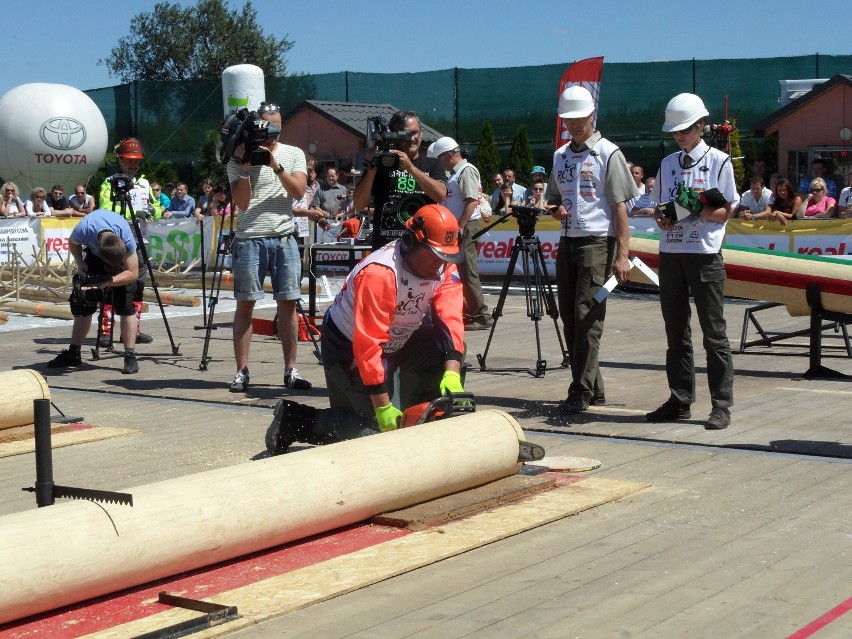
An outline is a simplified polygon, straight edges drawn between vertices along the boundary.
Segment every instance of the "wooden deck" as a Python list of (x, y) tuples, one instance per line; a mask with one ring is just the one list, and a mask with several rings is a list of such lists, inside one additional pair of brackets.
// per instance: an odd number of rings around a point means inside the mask
[[(650, 425), (643, 416), (666, 399), (663, 331), (658, 301), (652, 294), (615, 292), (610, 298), (601, 356), (608, 403), (571, 418), (554, 410), (567, 393), (569, 372), (558, 368), (538, 379), (522, 372), (480, 372), (474, 356), (484, 350), (488, 331), (467, 334), (469, 361), (466, 389), (475, 393), (479, 408), (495, 407), (512, 413), (548, 454), (593, 457), (604, 463), (592, 476), (651, 485), (632, 496), (554, 522), (241, 631), (232, 636), (260, 637), (786, 637), (849, 638), (852, 632), (852, 578), (852, 386), (849, 379), (803, 379), (809, 364), (806, 337), (738, 352), (744, 309), (755, 303), (731, 300), (726, 309), (736, 369), (733, 423), (726, 431), (704, 431), (703, 421), (711, 409), (702, 366), (691, 421)], [(134, 433), (54, 449), (54, 473), (58, 484), (113, 490), (242, 462), (264, 454), (263, 435), (278, 397), (297, 396), (318, 407), (326, 405), (323, 374), (307, 343), (300, 345), (299, 370), (316, 386), (302, 395), (282, 389), (280, 345), (269, 337), (255, 337), (251, 360), (251, 387), (246, 395), (227, 392), (234, 371), (228, 314), (217, 315), (223, 326), (212, 334), (208, 371), (199, 371), (203, 332), (194, 330), (201, 316), (182, 315), (169, 321), (182, 355), (172, 355), (161, 318), (151, 312), (143, 323), (156, 342), (138, 347), (140, 374), (121, 375), (121, 358), (108, 355), (78, 371), (57, 374), (42, 366), (68, 343), (70, 323), (1, 332), (0, 370), (31, 366), (44, 373), (59, 409), (98, 426), (133, 429)], [(524, 296), (510, 294), (487, 359), (489, 368), (533, 366), (536, 359), (534, 323), (524, 316)], [(36, 507), (33, 496), (19, 490), (35, 481), (33, 454), (0, 457), (0, 515)], [(826, 335), (822, 364), (851, 376), (852, 365), (838, 337)], [(759, 316), (766, 330), (790, 331), (807, 327), (807, 318), (791, 318), (772, 308)], [(561, 361), (552, 320), (540, 323), (543, 355), (553, 367)], [(693, 320), (698, 360), (703, 361), (699, 332)], [(488, 304), (496, 303), (495, 289), (489, 289)], [(271, 308), (257, 314), (272, 317)]]

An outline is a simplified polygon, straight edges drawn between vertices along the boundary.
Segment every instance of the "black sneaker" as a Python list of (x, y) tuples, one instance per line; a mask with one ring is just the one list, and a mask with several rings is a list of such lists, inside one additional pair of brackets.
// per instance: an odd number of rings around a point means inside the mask
[(124, 363), (122, 371), (123, 374), (134, 374), (138, 372), (139, 368), (137, 360), (135, 354), (131, 353), (124, 353)]
[(81, 367), (82, 361), (80, 352), (74, 353), (67, 349), (61, 351), (60, 354), (48, 362), (47, 367), (52, 368)]
[(705, 424), (705, 429), (710, 430), (721, 430), (727, 428), (731, 421), (730, 411), (726, 408), (722, 407), (714, 407), (711, 412), (707, 421)]
[(578, 414), (588, 410), (590, 404), (591, 394), (575, 392), (570, 394), (563, 402), (559, 404), (558, 409), (560, 412), (570, 414)]
[(655, 410), (645, 415), (647, 421), (654, 422), (668, 422), (683, 419), (689, 419), (691, 416), (690, 406), (687, 404), (681, 404), (670, 399)]
[(134, 343), (141, 344), (148, 344), (153, 341), (153, 337), (145, 333), (139, 332), (136, 337), (136, 342)]
[(238, 370), (230, 386), (230, 392), (246, 392), (250, 380), (248, 368), (240, 370)]
[(268, 429), (265, 438), (265, 442), (268, 452), (273, 456), (286, 453), (293, 442), (311, 439), (309, 435), (314, 428), (317, 409), (289, 400), (282, 399), (276, 404), (273, 420)]
[(286, 388), (298, 390), (308, 390), (312, 388), (312, 383), (302, 377), (296, 368), (293, 368), (286, 371), (284, 375), (284, 385)]

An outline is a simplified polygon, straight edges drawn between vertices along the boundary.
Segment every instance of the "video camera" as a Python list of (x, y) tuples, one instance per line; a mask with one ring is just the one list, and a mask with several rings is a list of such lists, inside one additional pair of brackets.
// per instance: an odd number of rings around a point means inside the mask
[(111, 200), (114, 202), (122, 200), (134, 187), (134, 179), (127, 175), (122, 173), (116, 173), (108, 178), (111, 188)]
[[(239, 162), (244, 164), (248, 161), (252, 166), (259, 166), (268, 165), (271, 158), (269, 149), (262, 148), (260, 144), (271, 138), (277, 138), (280, 133), (280, 127), (262, 118), (258, 112), (243, 108), (225, 119), (221, 126), (221, 135), (220, 142), (217, 148), (217, 158), (220, 163), (226, 163), (233, 157)], [(243, 151), (242, 157), (235, 155), (235, 151), (242, 143)]]
[(390, 129), (384, 116), (375, 116), (367, 119), (366, 138), (366, 148), (370, 149), (375, 146), (378, 150), (372, 160), (372, 166), (388, 171), (394, 170), (399, 167), (399, 157), (390, 151), (401, 142), (410, 141), (415, 132), (406, 130), (394, 131)]
[(74, 275), (73, 280), (73, 285), (72, 296), (76, 297), (80, 302), (91, 304), (96, 304), (104, 300), (104, 289), (98, 285), (111, 279), (111, 275), (107, 273), (79, 273)]
[(539, 215), (547, 211), (538, 208), (518, 205), (512, 205), (510, 214), (517, 219), (520, 235), (525, 238), (532, 238), (535, 234), (535, 228), (537, 221)]

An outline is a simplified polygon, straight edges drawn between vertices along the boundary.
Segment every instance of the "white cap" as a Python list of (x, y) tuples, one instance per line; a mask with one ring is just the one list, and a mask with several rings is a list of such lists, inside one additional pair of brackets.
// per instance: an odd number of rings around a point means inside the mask
[(684, 129), (691, 126), (704, 117), (709, 116), (709, 113), (701, 99), (697, 95), (689, 93), (681, 93), (670, 100), (666, 106), (665, 115), (665, 121), (661, 131), (668, 133)]
[(431, 158), (437, 158), (442, 154), (448, 151), (452, 151), (460, 147), (458, 144), (453, 138), (445, 136), (440, 138), (428, 147), (427, 156)]
[(595, 109), (594, 99), (589, 91), (584, 87), (575, 85), (565, 89), (559, 98), (558, 107), (558, 115), (562, 118), (581, 118), (590, 115)]

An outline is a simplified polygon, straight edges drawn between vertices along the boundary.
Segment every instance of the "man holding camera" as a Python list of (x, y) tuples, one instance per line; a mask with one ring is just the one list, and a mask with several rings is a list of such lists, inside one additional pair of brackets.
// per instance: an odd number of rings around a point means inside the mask
[(597, 362), (607, 303), (595, 303), (594, 298), (612, 272), (620, 283), (627, 280), (631, 268), (628, 258), (629, 232), (626, 203), (639, 193), (621, 150), (594, 129), (595, 101), (588, 90), (580, 86), (570, 86), (559, 97), (558, 112), (572, 138), (570, 142), (557, 149), (546, 193), (547, 204), (553, 208), (552, 216), (561, 222), (561, 234), (556, 263), (559, 313), (562, 317), (572, 373), (568, 397), (558, 406), (561, 412), (574, 414), (586, 411), (590, 404), (605, 403), (604, 385)]
[(135, 355), (137, 324), (134, 300), (139, 268), (134, 235), (128, 222), (116, 213), (101, 208), (83, 217), (73, 230), (69, 238), (69, 252), (75, 261), (78, 273), (75, 277), (74, 288), (69, 300), (74, 319), (70, 346), (47, 364), (51, 368), (81, 367), (81, 346), (91, 327), (91, 319), (103, 297), (103, 289), (112, 288), (112, 307), (120, 317), (121, 331), (124, 350), (123, 374), (133, 374), (138, 372), (138, 364)]
[[(390, 169), (377, 166), (374, 160), (377, 150), (375, 146), (366, 150), (363, 177), (355, 189), (354, 207), (357, 212), (369, 206), (372, 195), (374, 208), (372, 238), (372, 246), (377, 249), (392, 240), (402, 236), (405, 222), (421, 207), (427, 204), (442, 202), (447, 196), (444, 170), (439, 161), (420, 154), (422, 135), (421, 122), (414, 111), (396, 111), (388, 123), (389, 132), (405, 134), (387, 153), (397, 156), (398, 168)], [(399, 210), (404, 203), (406, 210)]]
[[(138, 138), (128, 138), (115, 145), (114, 152), (119, 164), (120, 174), (126, 175), (131, 181), (127, 196), (134, 213), (138, 216), (141, 234), (136, 237), (136, 228), (131, 224), (136, 241), (139, 276), (135, 291), (134, 303), (141, 327), (141, 312), (145, 280), (147, 272), (142, 253), (142, 243), (146, 241), (148, 220), (157, 220), (161, 214), (153, 204), (155, 197), (146, 177), (138, 174), (141, 162), (144, 158), (144, 153)], [(101, 186), (99, 197), (99, 207), (123, 214), (126, 219), (130, 219), (131, 211), (126, 205), (123, 211), (120, 199), (113, 201), (114, 191), (112, 176), (105, 179)], [(135, 341), (142, 344), (152, 343), (153, 339), (150, 335), (139, 332)]]
[(306, 159), (303, 152), (296, 147), (279, 143), (281, 116), (277, 105), (262, 103), (256, 113), (249, 113), (235, 135), (241, 136), (227, 167), (233, 204), (240, 209), (238, 225), (232, 246), (233, 258), (234, 290), (237, 303), (233, 325), (233, 340), (237, 371), (230, 386), (230, 392), (246, 392), (249, 382), (248, 360), (252, 333), (252, 316), (256, 301), (264, 298), (263, 282), (266, 275), (270, 274), (278, 313), (278, 335), (281, 341), (285, 365), (284, 387), (300, 390), (310, 389), (313, 385), (301, 376), (295, 368), (298, 324), (296, 302), (300, 298), (301, 266), (296, 237), (297, 233), (292, 211), (292, 201), (304, 197), (307, 181)]

